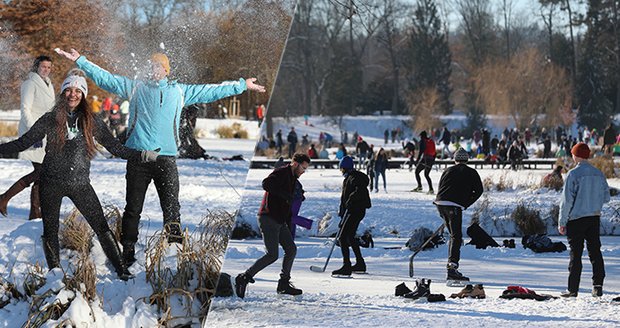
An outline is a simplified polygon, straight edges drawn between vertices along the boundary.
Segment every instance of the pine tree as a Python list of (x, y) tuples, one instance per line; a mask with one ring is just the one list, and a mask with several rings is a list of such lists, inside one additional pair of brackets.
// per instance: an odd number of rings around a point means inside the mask
[(451, 54), (445, 33), (442, 29), (436, 6), (433, 0), (419, 0), (414, 13), (414, 17), (407, 46), (403, 53), (403, 61), (409, 86), (412, 91), (434, 88), (440, 96), (441, 102), (439, 106), (442, 112), (447, 113), (451, 112), (453, 104), (449, 101), (452, 89), (449, 79), (451, 74)]

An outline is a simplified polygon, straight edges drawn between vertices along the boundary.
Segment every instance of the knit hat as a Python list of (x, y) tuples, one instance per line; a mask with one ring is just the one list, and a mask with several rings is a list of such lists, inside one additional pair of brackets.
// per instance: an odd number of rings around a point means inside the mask
[(88, 96), (88, 88), (87, 83), (84, 77), (77, 75), (69, 75), (63, 82), (61, 88), (61, 94), (64, 93), (65, 89), (70, 88), (68, 87), (73, 87), (77, 88), (82, 91), (84, 97)]
[(580, 142), (573, 146), (571, 150), (571, 153), (577, 157), (585, 159), (588, 159), (590, 155), (590, 150), (587, 144)]
[(345, 156), (340, 160), (339, 167), (340, 169), (344, 169), (346, 170), (353, 169), (353, 159), (349, 156)]
[(166, 74), (170, 74), (170, 66), (168, 57), (165, 54), (161, 53), (155, 53), (150, 57), (151, 62), (156, 62), (162, 65), (166, 72)]
[(469, 154), (467, 152), (464, 148), (460, 147), (454, 154), (454, 160), (457, 162), (468, 162), (469, 158)]

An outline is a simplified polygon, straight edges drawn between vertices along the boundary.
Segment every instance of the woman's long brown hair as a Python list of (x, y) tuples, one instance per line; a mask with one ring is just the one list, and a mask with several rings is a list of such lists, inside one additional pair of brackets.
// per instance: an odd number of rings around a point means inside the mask
[[(87, 150), (89, 158), (92, 159), (96, 153), (96, 147), (94, 141), (93, 131), (95, 128), (95, 118), (85, 97), (82, 93), (82, 98), (75, 111), (78, 119), (78, 127), (84, 136)], [(69, 108), (65, 95), (61, 93), (58, 98), (58, 100), (52, 110), (55, 115), (56, 126), (55, 127), (56, 134), (49, 139), (54, 149), (61, 151), (65, 144), (67, 136), (67, 120)]]

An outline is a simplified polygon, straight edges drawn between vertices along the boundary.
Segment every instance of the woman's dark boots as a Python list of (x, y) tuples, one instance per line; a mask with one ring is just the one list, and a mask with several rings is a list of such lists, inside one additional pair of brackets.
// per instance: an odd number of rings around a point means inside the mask
[(100, 235), (98, 237), (103, 250), (107, 257), (110, 261), (115, 270), (118, 275), (119, 279), (126, 281), (134, 277), (129, 271), (121, 255), (121, 251), (113, 234), (112, 231), (108, 230)]
[(55, 268), (60, 268), (59, 252), (60, 247), (58, 241), (51, 241), (44, 236), (41, 236), (42, 244), (47, 264), (49, 269), (51, 270)]

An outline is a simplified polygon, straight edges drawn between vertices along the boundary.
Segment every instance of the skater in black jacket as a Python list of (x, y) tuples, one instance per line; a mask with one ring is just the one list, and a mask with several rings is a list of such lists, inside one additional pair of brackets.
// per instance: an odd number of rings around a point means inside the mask
[[(367, 175), (362, 172), (355, 170), (353, 166), (353, 159), (349, 156), (344, 156), (340, 162), (339, 167), (344, 177), (339, 213), (339, 215), (342, 219), (339, 225), (341, 231), (339, 241), (343, 259), (343, 266), (339, 269), (332, 272), (332, 275), (339, 275), (350, 276), (352, 272), (366, 272), (366, 265), (362, 256), (359, 244), (355, 237), (358, 226), (365, 215), (366, 209), (371, 207), (371, 203), (367, 187), (369, 182)], [(349, 247), (353, 250), (356, 258), (356, 264), (351, 266)]]
[(461, 274), (458, 270), (460, 257), (460, 249), (462, 242), (462, 211), (471, 206), (481, 195), (483, 191), (483, 186), (479, 175), (476, 170), (466, 165), (470, 156), (463, 148), (459, 148), (454, 154), (455, 165), (446, 169), (443, 173), (440, 180), (438, 192), (434, 202), (450, 234), (449, 248), (447, 270), (447, 280), (453, 280), (468, 281), (469, 279)]
[(258, 221), (266, 251), (265, 255), (260, 258), (249, 268), (244, 272), (238, 275), (235, 280), (235, 292), (238, 297), (244, 298), (247, 284), (255, 282), (253, 277), (259, 272), (276, 261), (279, 253), (278, 244), (282, 246), (284, 255), (280, 277), (277, 288), (277, 294), (301, 295), (303, 291), (294, 287), (290, 282), (290, 275), (297, 249), (292, 236), (290, 227), (292, 218), (291, 209), (295, 194), (295, 188), (297, 180), (307, 169), (311, 160), (306, 154), (297, 153), (293, 155), (292, 163), (276, 169), (262, 181), (262, 186), (265, 191), (258, 213)]
[(62, 199), (67, 196), (85, 218), (97, 236), (104, 252), (112, 264), (120, 279), (127, 281), (131, 276), (121, 256), (118, 244), (106, 221), (100, 202), (90, 182), (90, 162), (96, 153), (95, 139), (114, 155), (121, 158), (155, 162), (158, 156), (156, 151), (137, 151), (124, 147), (110, 132), (104, 122), (93, 114), (86, 100), (88, 90), (85, 78), (79, 75), (79, 71), (72, 71), (63, 82), (58, 99), (51, 112), (45, 114), (24, 134), (17, 140), (0, 145), (0, 154), (15, 153), (27, 149), (47, 136), (46, 154), (43, 160), (40, 178), (40, 198), (43, 221), (43, 248), (49, 269), (60, 267), (59, 244), (59, 216)]

